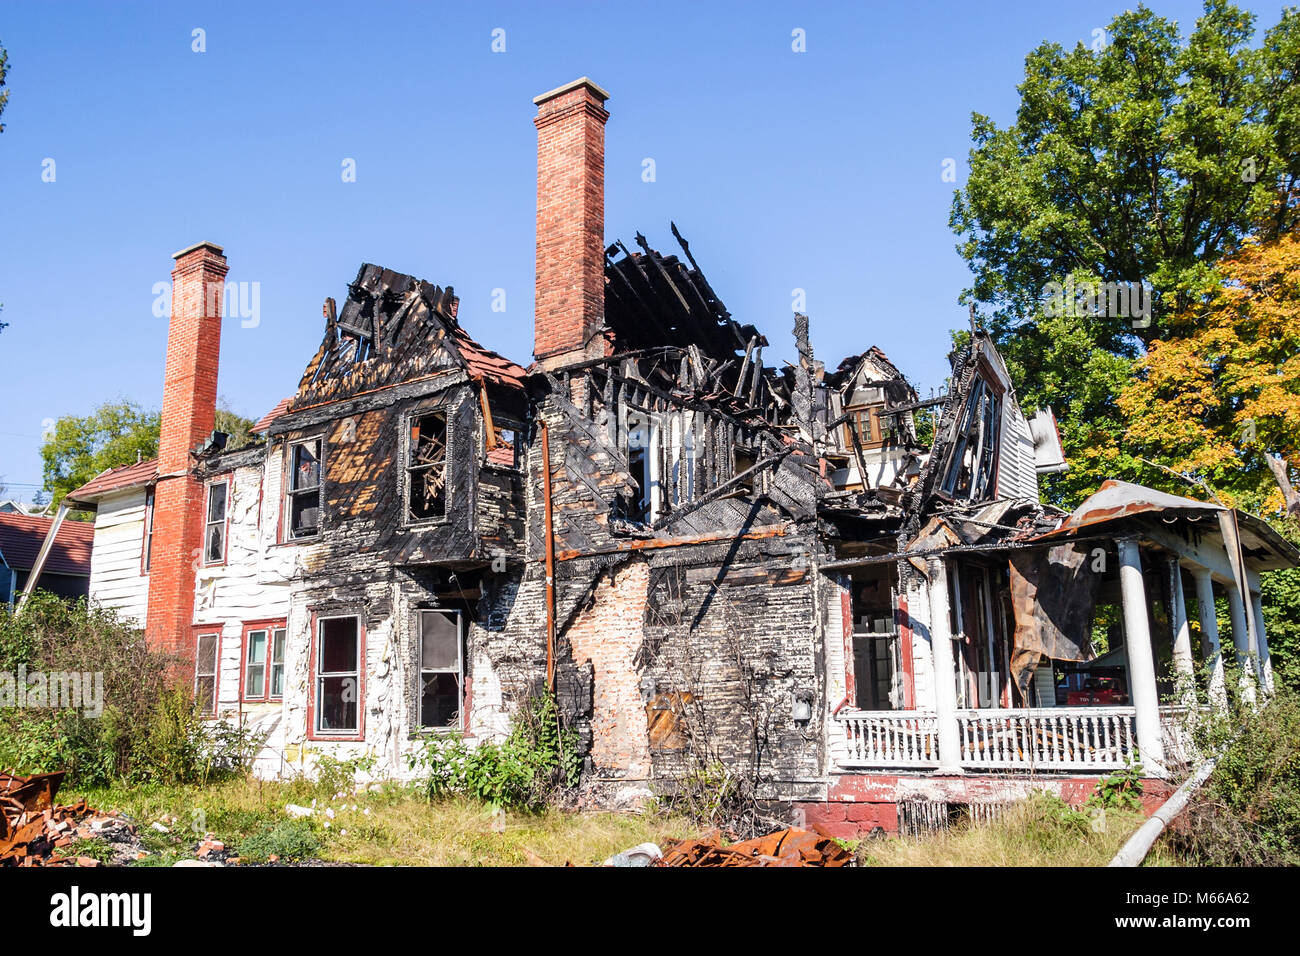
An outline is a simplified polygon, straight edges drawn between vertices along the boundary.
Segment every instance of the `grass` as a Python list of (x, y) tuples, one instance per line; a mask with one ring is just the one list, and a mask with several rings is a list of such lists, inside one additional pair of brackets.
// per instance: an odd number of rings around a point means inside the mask
[[(393, 784), (338, 796), (307, 781), (261, 781), (249, 779), (199, 786), (133, 786), (59, 793), (61, 803), (84, 796), (93, 808), (117, 810), (136, 821), (149, 856), (136, 865), (158, 866), (193, 857), (198, 842), (208, 831), (231, 848), (258, 860), (275, 851), (277, 839), (295, 847), (311, 844), (301, 827), (308, 827), (320, 846), (317, 858), (330, 862), (378, 865), (508, 866), (525, 865), (597, 865), (611, 855), (643, 842), (659, 842), (691, 835), (690, 823), (660, 813), (626, 814), (548, 810), (536, 814), (496, 810), (482, 803), (457, 799), (430, 802), (408, 788)], [(314, 798), (317, 811), (299, 827), (283, 825), (293, 819), (285, 810), (285, 804), (310, 805)], [(165, 834), (151, 827), (159, 821), (169, 830)]]
[[(900, 837), (863, 841), (858, 848), (859, 863), (872, 866), (1037, 867), (1041, 866), (1094, 867), (1107, 865), (1122, 845), (1146, 819), (1140, 811), (1107, 809), (1104, 820), (1096, 823), (1086, 815), (1066, 808), (1060, 799), (1036, 796), (1013, 806), (997, 821), (983, 824), (967, 824), (923, 837)], [(1174, 865), (1173, 857), (1158, 847), (1148, 857), (1146, 865)]]

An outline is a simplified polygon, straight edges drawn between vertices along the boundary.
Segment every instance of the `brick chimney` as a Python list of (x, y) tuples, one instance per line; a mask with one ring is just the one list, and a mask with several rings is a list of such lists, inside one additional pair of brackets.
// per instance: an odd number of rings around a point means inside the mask
[(154, 524), (146, 631), (151, 647), (193, 660), (194, 650), (191, 639), (196, 563), (201, 547), (204, 500), (204, 486), (190, 476), (190, 450), (203, 442), (214, 429), (223, 295), (228, 266), (222, 248), (206, 241), (176, 253), (172, 279), (172, 305), (166, 356), (158, 466), (159, 478), (155, 493)]
[(609, 353), (607, 343), (598, 333), (604, 321), (604, 127), (609, 115), (603, 106), (609, 94), (585, 77), (534, 98), (537, 107), (538, 155), (535, 320), (535, 357), (541, 366), (548, 369)]

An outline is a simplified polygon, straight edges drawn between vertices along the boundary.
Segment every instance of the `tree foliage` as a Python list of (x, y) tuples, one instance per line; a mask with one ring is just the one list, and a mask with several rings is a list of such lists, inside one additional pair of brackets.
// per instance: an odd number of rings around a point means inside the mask
[[(1151, 478), (1127, 443), (1116, 387), (1171, 318), (1186, 310), (1215, 278), (1214, 265), (1250, 235), (1277, 237), (1296, 226), (1300, 156), (1300, 11), (1288, 10), (1256, 47), (1254, 16), (1220, 0), (1213, 0), (1185, 39), (1176, 23), (1141, 6), (1114, 18), (1101, 49), (1045, 43), (1028, 54), (1016, 118), (1007, 128), (975, 113), (968, 183), (954, 198), (950, 221), (975, 280), (962, 297), (988, 303), (990, 328), (1020, 383), (1025, 405), (1052, 405), (1066, 429), (1063, 437), (1073, 468), (1049, 484), (1050, 496), (1067, 505), (1104, 477)], [(1151, 323), (1135, 327), (1131, 317), (1110, 312), (1050, 317), (1044, 310), (1045, 287), (1072, 276), (1081, 281), (1146, 283), (1151, 290)]]
[[(45, 489), (51, 492), (55, 506), (70, 492), (109, 468), (118, 467), (157, 457), (160, 428), (160, 413), (145, 410), (133, 402), (120, 400), (104, 403), (87, 416), (63, 416), (56, 421), (52, 433), (42, 447)], [(217, 409), (215, 429), (229, 434), (228, 449), (242, 447), (252, 441), (252, 421), (223, 407)]]
[(1169, 320), (1166, 338), (1153, 342), (1118, 398), (1127, 423), (1126, 441), (1179, 471), (1196, 472), (1234, 503), (1269, 515), (1281, 515), (1287, 504), (1266, 456), (1278, 456), (1293, 469), (1300, 469), (1300, 236), (1289, 234), (1272, 241), (1247, 241), (1239, 251), (1219, 264), (1220, 282), (1208, 298)]

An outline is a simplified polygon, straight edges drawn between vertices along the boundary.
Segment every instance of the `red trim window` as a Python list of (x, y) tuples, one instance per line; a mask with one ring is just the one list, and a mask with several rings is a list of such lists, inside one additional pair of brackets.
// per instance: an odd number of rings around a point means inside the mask
[(285, 667), (285, 646), (287, 635), (286, 622), (280, 622), (249, 624), (245, 626), (242, 645), (243, 649), (242, 676), (243, 699), (247, 701), (277, 701), (283, 698)]
[(460, 612), (452, 610), (420, 610), (419, 615), (420, 647), (420, 673), (419, 724), (422, 729), (437, 729), (461, 727), (464, 699), (463, 634), (463, 617)]
[(224, 477), (208, 484), (206, 498), (203, 561), (203, 565), (220, 565), (226, 563), (229, 527), (231, 487), (229, 477)]
[(155, 486), (149, 486), (146, 490), (144, 521), (144, 527), (141, 557), (141, 575), (148, 574), (151, 566), (151, 557), (154, 523), (155, 495)]
[(358, 740), (364, 739), (363, 720), (364, 678), (364, 626), (357, 615), (317, 616), (314, 627), (311, 667), (312, 693), (309, 720), (309, 736), (316, 738)]
[(284, 513), (288, 517), (283, 538), (288, 541), (317, 535), (320, 531), (322, 504), (322, 439), (318, 437), (290, 444), (288, 448), (286, 495)]
[(201, 716), (211, 717), (216, 715), (218, 695), (218, 668), (220, 633), (215, 630), (209, 631), (201, 630), (196, 635), (194, 694)]

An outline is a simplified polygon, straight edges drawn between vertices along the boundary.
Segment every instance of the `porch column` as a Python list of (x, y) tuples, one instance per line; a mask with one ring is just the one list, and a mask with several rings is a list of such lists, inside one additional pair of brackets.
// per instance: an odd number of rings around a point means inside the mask
[(1252, 592), (1251, 597), (1252, 612), (1255, 624), (1258, 645), (1260, 686), (1265, 697), (1271, 697), (1274, 691), (1270, 652), (1268, 647), (1262, 610), (1262, 595), (1258, 592)]
[(1121, 539), (1116, 542), (1120, 561), (1120, 577), (1131, 697), (1134, 703), (1136, 731), (1142, 763), (1147, 772), (1164, 775), (1164, 757), (1149, 619), (1139, 547), (1134, 539)]
[(1256, 702), (1256, 692), (1253, 661), (1243, 601), (1237, 584), (1233, 583), (1227, 589), (1233, 638), (1237, 661), (1241, 671), (1239, 681), (1241, 698), (1244, 703), (1252, 705)]
[(1209, 674), (1208, 696), (1212, 707), (1219, 710), (1226, 708), (1227, 700), (1219, 633), (1211, 572), (1207, 568), (1195, 567), (1192, 572), (1195, 580), (1202, 637), (1202, 651), (1206, 661)]
[(1179, 699), (1187, 706), (1194, 708), (1197, 704), (1193, 660), (1183, 584), (1179, 559), (1175, 555), (1167, 560), (1170, 577), (1171, 623), (1173, 640), (1172, 649), (1172, 660)]
[(949, 591), (946, 567), (941, 558), (932, 557), (928, 559), (929, 628), (934, 674), (939, 753), (939, 768), (940, 773), (961, 774), (960, 739), (956, 713), (957, 706), (951, 631), (949, 617)]

